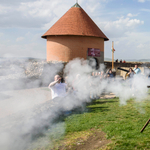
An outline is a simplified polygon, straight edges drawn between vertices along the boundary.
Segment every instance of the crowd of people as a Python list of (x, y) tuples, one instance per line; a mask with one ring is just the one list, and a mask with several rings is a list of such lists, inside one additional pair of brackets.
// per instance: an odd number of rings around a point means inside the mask
[[(68, 83), (68, 77), (66, 76), (63, 83), (62, 81), (61, 83), (62, 79), (59, 75), (55, 75), (54, 79), (55, 80), (48, 85), (50, 86), (48, 86), (51, 91), (52, 99), (58, 98), (62, 98), (66, 96), (68, 92), (71, 92), (69, 91), (76, 93), (78, 90), (78, 84), (80, 84), (81, 80), (81, 75), (79, 74), (78, 73), (72, 82), (70, 86), (70, 83)], [(109, 69), (105, 72), (103, 71), (99, 72), (95, 72), (97, 71), (91, 73), (91, 75), (87, 76), (88, 81), (89, 83), (88, 84), (90, 88), (91, 86), (94, 91), (94, 85), (95, 87), (94, 79), (98, 79), (99, 80), (95, 80), (96, 81), (101, 81), (105, 79), (111, 81), (113, 81), (114, 77), (114, 76), (111, 69)], [(90, 97), (93, 97), (93, 94), (91, 94), (92, 96)], [(93, 82), (89, 82), (91, 81), (93, 81)]]
[[(80, 74), (77, 74), (74, 80), (71, 84), (73, 85), (68, 84), (67, 79), (69, 77), (65, 77), (65, 82), (63, 83), (61, 82), (62, 78), (58, 75), (55, 75), (54, 80), (54, 81), (49, 84), (49, 87), (51, 91), (52, 97), (52, 99), (54, 99), (58, 97), (62, 97), (66, 96), (67, 92), (69, 91), (73, 91), (74, 93), (78, 91), (77, 86), (79, 83), (77, 82), (79, 82), (81, 78)], [(92, 78), (98, 78), (100, 82), (101, 81), (104, 80), (108, 80), (108, 82), (114, 81), (114, 75), (111, 69), (108, 69), (105, 73), (104, 71), (98, 72), (92, 72), (91, 75), (89, 75), (90, 80), (88, 81), (94, 81), (92, 80), (90, 79)], [(141, 72), (140, 68), (138, 68), (138, 64), (137, 66), (136, 64), (134, 69), (130, 68), (129, 67), (129, 72), (127, 73), (128, 79), (128, 81), (130, 85), (130, 87), (132, 87), (131, 80), (134, 76), (140, 74)], [(88, 83), (89, 87), (92, 87), (94, 89), (95, 84), (91, 82)], [(92, 95), (91, 97), (95, 96), (94, 94), (90, 94)]]
[(118, 63), (118, 62), (122, 63), (126, 63), (126, 61), (124, 59), (122, 62), (122, 58), (119, 62), (117, 58), (115, 62)]

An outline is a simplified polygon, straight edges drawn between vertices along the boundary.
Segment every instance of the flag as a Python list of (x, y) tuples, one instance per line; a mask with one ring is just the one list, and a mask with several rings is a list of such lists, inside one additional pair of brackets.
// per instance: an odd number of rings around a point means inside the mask
[(110, 50), (112, 50), (114, 53), (115, 49), (114, 48)]

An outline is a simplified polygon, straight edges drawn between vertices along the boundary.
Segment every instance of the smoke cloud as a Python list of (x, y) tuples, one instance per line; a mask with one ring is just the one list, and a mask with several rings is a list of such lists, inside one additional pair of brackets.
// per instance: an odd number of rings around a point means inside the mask
[[(94, 69), (95, 62), (91, 62), (91, 61), (77, 58), (71, 61), (64, 67), (63, 63), (52, 64), (52, 63), (49, 64), (45, 62), (32, 62), (26, 61), (22, 63), (16, 64), (11, 65), (11, 68), (15, 68), (15, 72), (12, 71), (13, 69), (9, 72), (6, 66), (5, 67), (6, 71), (1, 72), (0, 81), (2, 85), (0, 93), (1, 112), (0, 121), (0, 145), (1, 149), (6, 150), (17, 150), (32, 149), (37, 146), (33, 141), (39, 141), (43, 137), (45, 143), (41, 142), (44, 144), (48, 144), (50, 140), (45, 138), (50, 134), (62, 136), (65, 132), (65, 127), (64, 123), (59, 121), (59, 117), (66, 112), (70, 111), (79, 107), (84, 111), (86, 103), (91, 102), (94, 98), (98, 98), (104, 93), (114, 93), (118, 97), (120, 101), (120, 105), (125, 105), (129, 99), (133, 98), (135, 101), (140, 102), (144, 100), (147, 96), (147, 90), (148, 80), (145, 75), (134, 75), (133, 79), (124, 81), (116, 77), (111, 79), (105, 78), (100, 78), (99, 73), (104, 73), (104, 76), (107, 76), (105, 67), (103, 64), (99, 64), (100, 68), (96, 71)], [(55, 75), (63, 71), (64, 72), (63, 77), (67, 85), (67, 96), (61, 99), (51, 100), (50, 95), (50, 90), (46, 87), (48, 87), (49, 83), (53, 81)], [(59, 130), (59, 134), (55, 133)], [(16, 73), (19, 73), (15, 77)]]

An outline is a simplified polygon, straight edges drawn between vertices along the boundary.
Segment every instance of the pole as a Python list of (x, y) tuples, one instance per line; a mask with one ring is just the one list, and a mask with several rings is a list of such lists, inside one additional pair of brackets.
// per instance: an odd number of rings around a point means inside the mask
[(150, 118), (143, 127), (140, 132), (143, 132), (147, 125), (149, 124), (150, 120)]
[(112, 41), (112, 70), (114, 70), (114, 41)]

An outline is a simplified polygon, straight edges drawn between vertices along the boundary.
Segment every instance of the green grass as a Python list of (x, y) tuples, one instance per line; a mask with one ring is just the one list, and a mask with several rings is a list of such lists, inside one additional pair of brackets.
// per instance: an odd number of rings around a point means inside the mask
[[(138, 103), (133, 100), (129, 100), (126, 105), (120, 106), (118, 97), (113, 99), (106, 99), (96, 100), (86, 106), (87, 108), (85, 112), (79, 113), (76, 111), (71, 115), (65, 118), (61, 119), (65, 128), (65, 133), (63, 133), (61, 137), (60, 133), (57, 138), (57, 132), (59, 133), (59, 125), (57, 129), (58, 131), (50, 135), (49, 136), (50, 141), (53, 141), (53, 145), (54, 149), (58, 149), (59, 146), (64, 145), (74, 145), (76, 142), (76, 140), (81, 138), (85, 140), (92, 134), (93, 134), (91, 129), (98, 130), (100, 130), (106, 133), (106, 138), (111, 140), (112, 142), (108, 145), (108, 149), (115, 150), (146, 150), (150, 149), (150, 123), (146, 128), (142, 134), (140, 131), (150, 117), (150, 101), (146, 100)], [(48, 150), (52, 148), (52, 143), (41, 149), (43, 150)]]
[[(147, 126), (143, 133), (140, 133), (140, 131), (144, 125), (150, 117), (150, 102), (148, 101), (143, 102), (139, 103), (136, 103), (132, 100), (128, 101), (127, 105), (121, 106), (120, 107), (119, 100), (117, 99), (109, 99), (105, 100), (98, 100), (94, 101), (89, 105), (87, 106), (88, 110), (88, 112), (81, 114), (75, 114), (70, 116), (65, 119), (66, 129), (66, 135), (70, 133), (76, 132), (83, 131), (93, 128), (98, 129), (100, 129), (106, 133), (108, 139), (111, 139), (112, 141), (111, 145), (112, 149), (119, 150), (125, 150), (130, 149), (128, 150), (137, 149), (150, 149), (150, 124)], [(144, 113), (141, 113), (141, 110), (143, 110)]]

